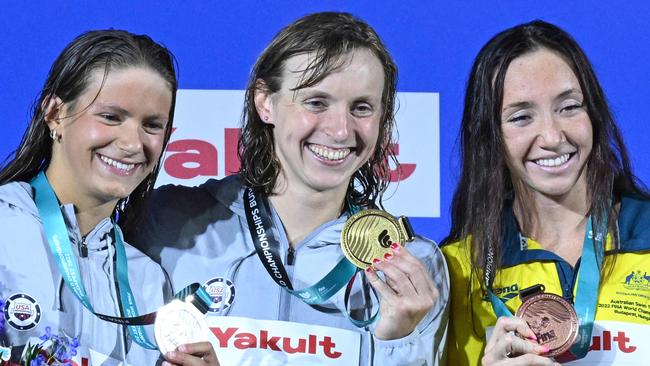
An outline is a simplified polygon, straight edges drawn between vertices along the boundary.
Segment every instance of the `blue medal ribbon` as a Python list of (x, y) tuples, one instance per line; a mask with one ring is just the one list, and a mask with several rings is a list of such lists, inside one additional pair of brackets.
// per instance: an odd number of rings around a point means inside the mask
[[(592, 217), (589, 217), (584, 237), (580, 267), (578, 273), (578, 280), (574, 305), (579, 322), (578, 338), (568, 351), (570, 359), (583, 359), (589, 350), (597, 305), (600, 276), (604, 251), (604, 242), (606, 238), (608, 217), (606, 214), (600, 228), (594, 235)], [(488, 296), (497, 317), (513, 315), (501, 300), (488, 288)]]
[[(268, 273), (277, 284), (293, 295), (310, 305), (322, 304), (330, 298), (353, 279), (358, 269), (342, 255), (334, 268), (315, 284), (306, 288), (298, 290), (294, 289), (284, 267), (279, 251), (279, 242), (277, 230), (271, 220), (271, 212), (265, 197), (258, 195), (252, 188), (246, 188), (244, 193), (245, 211), (250, 233), (258, 255)], [(377, 313), (368, 320), (360, 321), (352, 318), (346, 313), (348, 317), (355, 326), (362, 327), (372, 323), (376, 319)]]
[[(129, 282), (126, 254), (122, 232), (117, 224), (113, 223), (114, 238), (116, 258), (116, 271), (122, 310), (126, 317), (120, 317), (101, 314), (95, 312), (84, 287), (65, 223), (59, 206), (59, 202), (43, 171), (41, 171), (30, 183), (34, 191), (34, 201), (39, 212), (51, 251), (65, 282), (73, 293), (85, 308), (99, 318), (112, 323), (127, 325), (131, 336), (136, 343), (147, 349), (158, 350), (156, 344), (150, 341), (145, 332), (143, 325), (153, 324), (156, 318), (156, 312), (140, 315)], [(197, 282), (184, 288), (173, 296), (174, 298), (190, 302), (204, 314), (212, 300), (206, 291)]]
[(116, 323), (128, 325), (129, 332), (134, 341), (145, 348), (154, 350), (158, 347), (148, 339), (142, 324), (151, 324), (155, 318), (155, 313), (149, 314), (143, 317), (139, 317), (135, 300), (128, 281), (127, 261), (122, 234), (117, 224), (113, 223), (115, 235), (116, 261), (118, 284), (123, 311), (128, 318), (114, 317), (96, 313), (85, 290), (75, 258), (66, 226), (59, 205), (58, 200), (43, 171), (41, 171), (30, 183), (34, 190), (34, 200), (38, 209), (48, 241), (52, 253), (65, 282), (84, 307), (99, 318)]

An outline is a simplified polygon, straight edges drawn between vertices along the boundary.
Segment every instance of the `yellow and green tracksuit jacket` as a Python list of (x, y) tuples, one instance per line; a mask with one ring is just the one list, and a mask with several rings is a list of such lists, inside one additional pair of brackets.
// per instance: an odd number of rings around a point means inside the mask
[[(622, 198), (618, 222), (620, 249), (606, 251), (601, 278), (594, 326), (590, 351), (584, 359), (567, 363), (571, 365), (650, 365), (650, 201), (626, 196)], [(496, 324), (496, 316), (487, 297), (483, 297), (476, 274), (470, 275), (469, 239), (451, 243), (442, 248), (449, 267), (451, 284), (451, 305), (450, 330), (447, 343), (450, 366), (479, 365), (486, 339), (485, 332)], [(576, 279), (580, 262), (574, 268), (555, 254), (545, 250), (533, 240), (521, 240), (513, 214), (509, 212), (505, 214), (502, 265), (497, 274), (493, 286), (493, 291), (514, 314), (521, 304), (518, 291), (537, 284), (544, 284), (546, 292), (558, 294), (572, 301), (575, 295)]]

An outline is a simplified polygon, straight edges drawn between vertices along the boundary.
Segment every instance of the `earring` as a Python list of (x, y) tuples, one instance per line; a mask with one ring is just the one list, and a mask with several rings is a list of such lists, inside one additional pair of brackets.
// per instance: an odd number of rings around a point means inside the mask
[(269, 117), (268, 116), (264, 116), (264, 121), (267, 122), (269, 121)]
[(55, 129), (51, 129), (49, 134), (52, 140), (55, 141), (57, 140), (57, 133)]

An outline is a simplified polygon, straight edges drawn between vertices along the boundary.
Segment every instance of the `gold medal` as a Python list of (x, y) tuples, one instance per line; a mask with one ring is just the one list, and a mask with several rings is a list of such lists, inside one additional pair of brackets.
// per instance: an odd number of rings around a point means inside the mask
[(383, 210), (370, 209), (358, 212), (350, 217), (346, 222), (341, 233), (341, 247), (344, 254), (348, 260), (356, 266), (363, 269), (371, 265), (374, 258), (382, 259), (386, 253), (391, 253), (391, 244), (396, 243), (402, 246), (407, 242), (413, 240), (413, 232), (407, 218), (403, 216), (397, 219)]

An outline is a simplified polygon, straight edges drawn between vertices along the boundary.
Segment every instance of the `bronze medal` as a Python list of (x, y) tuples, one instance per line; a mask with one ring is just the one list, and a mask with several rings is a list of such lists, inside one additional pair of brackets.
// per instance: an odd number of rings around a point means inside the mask
[(548, 293), (539, 292), (525, 297), (522, 304), (517, 311), (515, 315), (525, 320), (537, 337), (538, 344), (551, 348), (548, 353), (543, 356), (554, 357), (560, 355), (567, 351), (577, 339), (578, 333), (579, 323), (577, 315), (572, 305), (560, 296)]
[(363, 269), (371, 265), (374, 258), (382, 259), (386, 253), (391, 253), (391, 244), (396, 243), (402, 246), (407, 242), (413, 240), (413, 232), (407, 219), (403, 216), (397, 219), (383, 210), (370, 209), (357, 212), (348, 219), (343, 228), (341, 235), (341, 247), (344, 254), (348, 260), (356, 266)]

